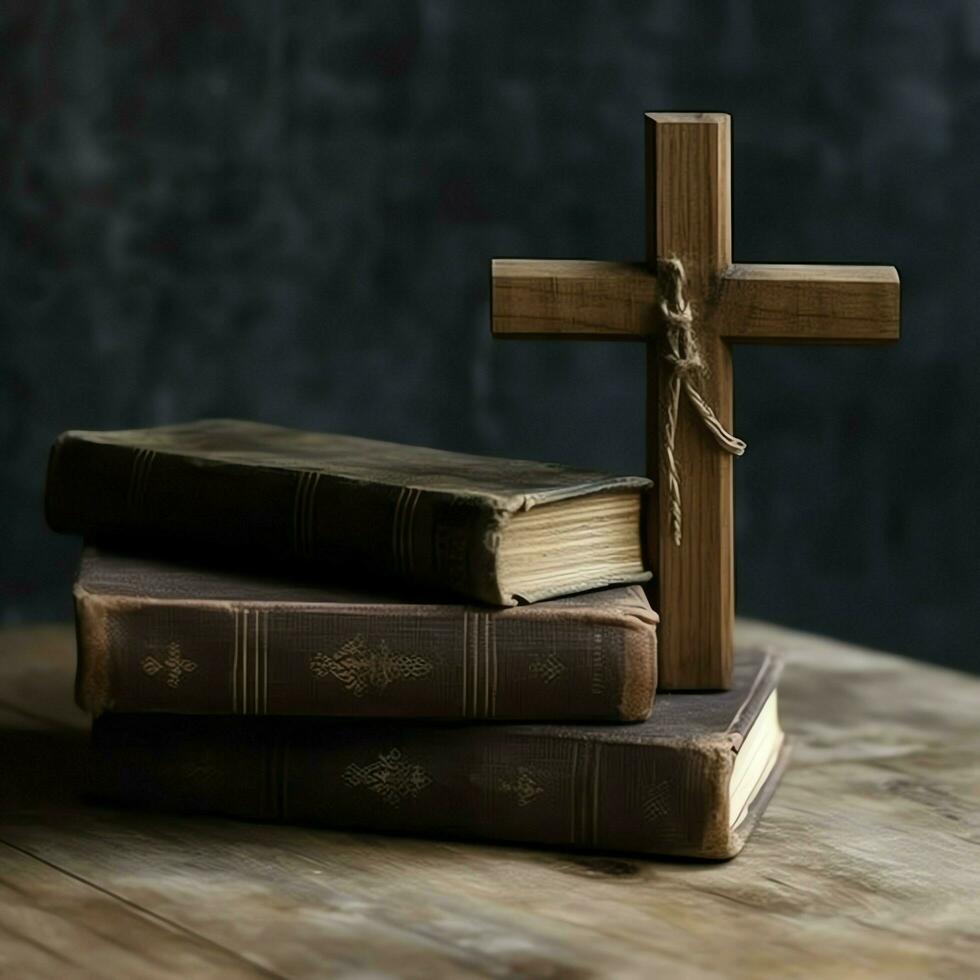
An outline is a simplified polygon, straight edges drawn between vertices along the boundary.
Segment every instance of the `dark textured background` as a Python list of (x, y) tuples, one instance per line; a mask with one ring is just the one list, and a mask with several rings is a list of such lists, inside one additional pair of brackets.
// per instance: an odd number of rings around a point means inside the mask
[(737, 431), (751, 447), (737, 466), (738, 610), (971, 669), (978, 667), (978, 362), (977, 269), (980, 264), (980, 6), (972, 0), (650, 2), (210, 2), (182, 0), (75, 4), (23, 0), (5, 3), (0, 14), (0, 269), (0, 452), (2, 456), (0, 586), (4, 622), (66, 616), (76, 544), (44, 530), (40, 502), (47, 447), (68, 427), (117, 428), (225, 414), (463, 449), (638, 471), (642, 464), (642, 351), (635, 346), (491, 342), (488, 325), (488, 260), (493, 255), (633, 258), (643, 253), (642, 111), (652, 109), (729, 111), (734, 116), (734, 254), (743, 261), (895, 263), (903, 277), (903, 340), (894, 348), (755, 348), (736, 351)]

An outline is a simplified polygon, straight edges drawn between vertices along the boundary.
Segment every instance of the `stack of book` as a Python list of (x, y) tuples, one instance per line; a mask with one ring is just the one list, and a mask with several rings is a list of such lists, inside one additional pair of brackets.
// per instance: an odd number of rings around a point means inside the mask
[(398, 833), (506, 840), (572, 847), (723, 858), (738, 852), (779, 778), (785, 753), (776, 710), (777, 665), (764, 652), (740, 655), (730, 692), (656, 695), (656, 616), (645, 596), (640, 520), (647, 480), (224, 420), (140, 430), (64, 433), (52, 449), (45, 498), (50, 526), (86, 537), (75, 593), (78, 645), (77, 700), (92, 716), (99, 796), (125, 804)]

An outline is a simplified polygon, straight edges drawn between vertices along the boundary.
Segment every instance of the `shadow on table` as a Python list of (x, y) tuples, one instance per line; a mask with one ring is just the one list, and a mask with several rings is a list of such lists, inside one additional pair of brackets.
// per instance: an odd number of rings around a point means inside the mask
[(82, 806), (91, 775), (88, 731), (66, 729), (60, 730), (0, 727), (0, 813), (8, 814), (19, 811), (36, 812)]

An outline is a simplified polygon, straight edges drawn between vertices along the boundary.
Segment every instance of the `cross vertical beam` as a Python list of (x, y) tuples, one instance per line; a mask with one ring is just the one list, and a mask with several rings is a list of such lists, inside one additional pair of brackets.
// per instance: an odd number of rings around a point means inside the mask
[[(734, 610), (733, 473), (732, 457), (719, 449), (694, 412), (682, 403), (678, 418), (674, 452), (679, 470), (683, 519), (681, 544), (676, 545), (670, 532), (669, 495), (661, 490), (647, 505), (645, 530), (647, 561), (654, 573), (651, 602), (660, 613), (659, 670), (674, 688), (715, 689), (729, 687), (732, 667)], [(722, 423), (730, 431), (733, 423), (733, 379), (730, 347), (719, 334), (702, 326), (710, 292), (731, 263), (730, 130), (728, 115), (648, 113), (645, 118), (646, 168), (646, 259), (649, 270), (656, 276), (658, 259), (680, 258), (688, 277), (687, 293), (693, 308), (707, 373), (698, 386)], [(663, 333), (647, 346), (647, 473), (661, 489), (664, 482), (661, 456), (669, 372)]]

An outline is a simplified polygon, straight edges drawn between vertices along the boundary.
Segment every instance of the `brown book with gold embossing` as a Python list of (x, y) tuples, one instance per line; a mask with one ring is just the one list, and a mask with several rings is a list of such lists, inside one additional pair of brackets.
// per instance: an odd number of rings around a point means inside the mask
[(777, 663), (766, 653), (740, 651), (736, 657), (732, 690), (709, 694), (660, 694), (650, 720), (633, 726), (444, 724), (306, 719), (104, 714), (93, 723), (98, 795), (113, 801), (167, 809), (405, 834), (491, 839), (599, 849), (723, 858), (737, 854), (772, 794), (787, 759), (776, 704)]
[(612, 585), (645, 581), (640, 536), (640, 494), (650, 484), (646, 478), (609, 475), (548, 464), (471, 455), (232, 420), (206, 420), (188, 424), (113, 432), (72, 431), (61, 434), (51, 451), (46, 490), (46, 516), (52, 529), (130, 545), (138, 540), (204, 551), (296, 560), (328, 567), (346, 576), (366, 575), (373, 585), (382, 578), (396, 578), (413, 585), (446, 590), (494, 604), (513, 605)]
[(648, 717), (656, 685), (656, 618), (640, 586), (613, 588), (524, 606), (498, 608), (416, 598), (340, 591), (303, 581), (252, 575), (85, 548), (75, 590), (78, 648), (77, 696), (80, 706), (97, 714), (103, 711), (399, 717), (403, 718), (636, 721)]

